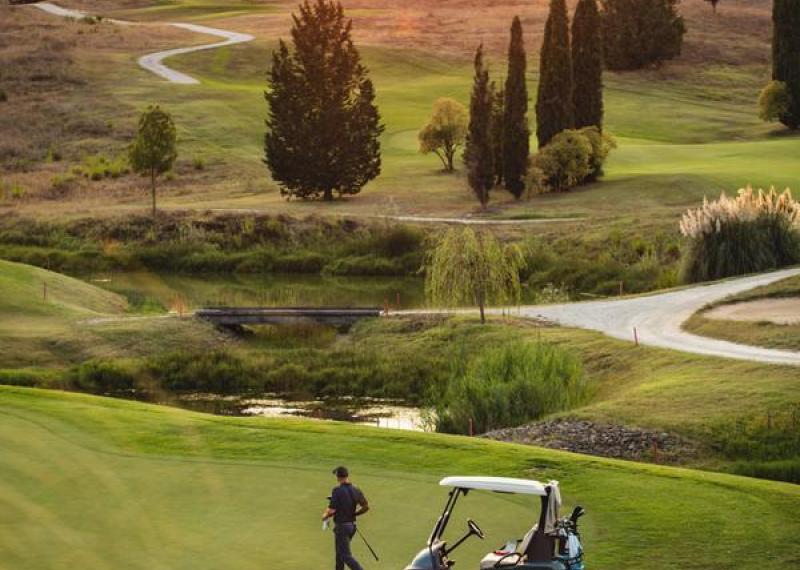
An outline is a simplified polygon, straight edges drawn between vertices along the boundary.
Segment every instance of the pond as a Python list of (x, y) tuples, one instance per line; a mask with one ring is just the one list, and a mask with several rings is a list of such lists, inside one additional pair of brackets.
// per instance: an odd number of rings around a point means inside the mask
[(425, 306), (424, 281), (418, 278), (366, 277), (338, 277), (302, 274), (266, 274), (262, 275), (218, 274), (168, 274), (149, 272), (115, 272), (81, 277), (87, 281), (126, 296), (134, 309), (150, 311), (173, 310), (177, 309), (189, 311), (205, 306), (366, 306), (384, 307), (388, 303), (392, 309), (413, 309)]
[[(191, 311), (204, 306), (294, 306), (383, 307), (388, 304), (392, 310), (420, 309), (426, 307), (424, 279), (412, 277), (328, 276), (308, 274), (180, 274), (137, 271), (79, 276), (84, 280), (126, 296), (134, 309), (155, 312), (169, 310)], [(540, 303), (542, 291), (522, 287), (522, 304)]]
[(342, 421), (384, 428), (417, 431), (431, 431), (420, 410), (392, 400), (347, 398), (335, 400), (326, 399), (306, 400), (288, 400), (273, 394), (240, 394), (226, 395), (210, 393), (154, 393), (136, 392), (131, 394), (108, 394), (112, 396), (129, 398), (201, 412), (227, 416), (286, 418), (301, 418)]

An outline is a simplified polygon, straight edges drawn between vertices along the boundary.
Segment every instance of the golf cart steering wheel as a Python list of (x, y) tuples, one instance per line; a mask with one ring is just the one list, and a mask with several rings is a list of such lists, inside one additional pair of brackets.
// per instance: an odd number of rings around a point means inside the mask
[(485, 534), (478, 525), (473, 519), (468, 519), (467, 522), (470, 532), (481, 539), (485, 539)]

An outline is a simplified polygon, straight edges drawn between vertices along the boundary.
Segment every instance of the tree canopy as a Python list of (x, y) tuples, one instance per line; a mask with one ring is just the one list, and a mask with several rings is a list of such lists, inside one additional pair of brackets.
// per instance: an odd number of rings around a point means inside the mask
[(530, 150), (529, 145), (530, 133), (527, 114), (528, 109), (527, 70), (527, 62), (521, 22), (519, 17), (514, 17), (511, 29), (511, 36), (508, 53), (508, 73), (505, 84), (504, 95), (505, 100), (502, 129), (502, 178), (506, 187), (516, 198), (520, 198), (524, 191)]
[(171, 169), (177, 157), (176, 142), (177, 138), (175, 126), (170, 114), (155, 105), (147, 108), (140, 116), (136, 136), (129, 148), (129, 161), (134, 172), (149, 176), (151, 183), (152, 215), (156, 215), (156, 178)]
[(578, 129), (590, 126), (595, 126), (602, 130), (603, 118), (603, 43), (600, 17), (596, 0), (579, 0), (575, 13), (572, 26), (572, 55), (574, 86), (573, 94), (574, 110), (574, 127)]
[(465, 143), (468, 123), (468, 112), (465, 106), (451, 98), (440, 98), (433, 104), (433, 112), (430, 120), (420, 131), (418, 135), (420, 146), (420, 151), (424, 154), (434, 153), (441, 161), (446, 171), (450, 172), (454, 171), (454, 158), (459, 148)]
[(684, 20), (678, 11), (679, 0), (601, 0), (605, 59), (607, 68), (615, 70), (631, 70), (662, 62), (680, 55), (686, 27)]
[(537, 135), (539, 147), (544, 147), (556, 134), (572, 127), (574, 119), (573, 104), (573, 83), (568, 14), (565, 0), (551, 0), (549, 16), (546, 23), (542, 48), (540, 54), (540, 79), (538, 88), (536, 108), (537, 124)]
[(495, 178), (494, 155), (491, 127), (493, 103), (493, 95), (488, 72), (483, 59), (483, 45), (477, 50), (474, 62), (474, 68), (475, 72), (470, 107), (470, 117), (464, 159), (468, 172), (468, 181), (470, 187), (483, 207), (487, 206), (489, 199), (489, 192), (493, 186)]
[(517, 247), (502, 245), (490, 232), (477, 232), (468, 227), (449, 229), (429, 256), (426, 272), (426, 293), (434, 304), (445, 307), (472, 305), (480, 309), (481, 322), (485, 322), (485, 307), (490, 304), (519, 304), (521, 290), (519, 272), (524, 259)]
[(288, 197), (333, 199), (334, 195), (356, 194), (371, 180), (378, 176), (381, 169), (380, 136), (384, 129), (376, 106), (374, 88), (351, 37), (352, 22), (346, 19), (341, 4), (330, 0), (318, 0), (313, 4), (306, 0), (293, 17), (292, 39), (293, 51), (282, 39), (273, 54), (265, 97), (269, 105), (264, 160), (284, 195)]
[(788, 99), (786, 109), (780, 116), (779, 120), (788, 127), (794, 129), (800, 128), (800, 2), (796, 0), (774, 0), (773, 9), (773, 80), (784, 83)]

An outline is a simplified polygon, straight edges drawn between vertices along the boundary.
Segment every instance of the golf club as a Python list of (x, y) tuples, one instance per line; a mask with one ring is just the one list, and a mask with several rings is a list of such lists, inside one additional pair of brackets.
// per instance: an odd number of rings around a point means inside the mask
[(356, 531), (363, 541), (376, 561), (377, 562), (379, 562), (379, 558), (377, 554), (376, 553), (359, 529), (356, 526)]

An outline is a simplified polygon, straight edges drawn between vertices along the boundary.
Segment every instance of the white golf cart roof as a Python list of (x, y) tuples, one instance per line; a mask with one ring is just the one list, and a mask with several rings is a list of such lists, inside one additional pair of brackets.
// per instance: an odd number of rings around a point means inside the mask
[(440, 486), (445, 486), (466, 489), (470, 489), (490, 491), (504, 493), (523, 494), (547, 496), (546, 487), (551, 486), (558, 483), (552, 482), (547, 485), (537, 481), (521, 479), (498, 477), (474, 477), (454, 476), (445, 478), (440, 481)]

